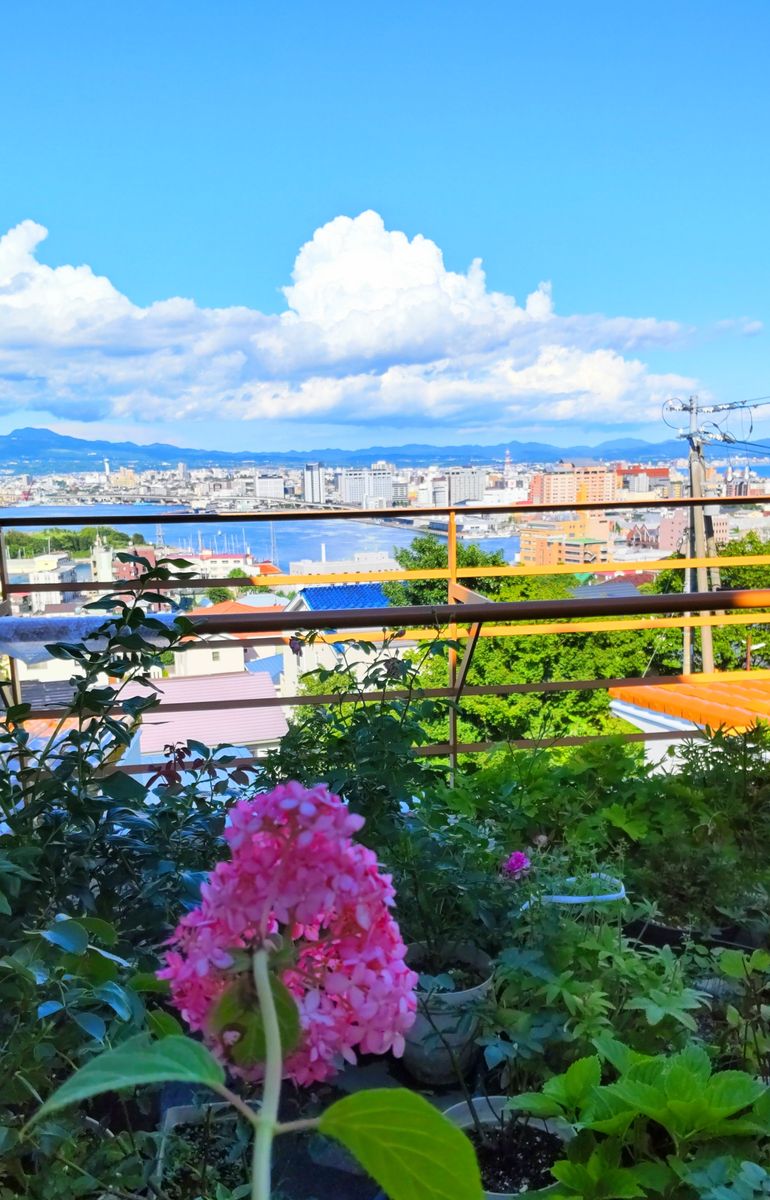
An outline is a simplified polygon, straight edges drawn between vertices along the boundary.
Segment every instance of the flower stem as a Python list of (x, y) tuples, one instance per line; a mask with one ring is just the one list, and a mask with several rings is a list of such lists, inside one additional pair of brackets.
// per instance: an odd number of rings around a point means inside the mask
[(259, 1120), (254, 1139), (252, 1173), (252, 1200), (270, 1200), (271, 1188), (271, 1166), (272, 1144), (277, 1125), (282, 1075), (282, 1061), (280, 1032), (270, 980), (267, 951), (261, 948), (253, 956), (253, 975), (265, 1032), (266, 1051), (263, 1096)]

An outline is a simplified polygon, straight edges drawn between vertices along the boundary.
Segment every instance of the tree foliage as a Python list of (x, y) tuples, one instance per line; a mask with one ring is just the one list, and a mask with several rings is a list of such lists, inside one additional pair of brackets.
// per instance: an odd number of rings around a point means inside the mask
[(221, 586), (214, 586), (206, 589), (205, 596), (214, 604), (222, 603), (233, 599), (233, 595), (232, 591), (225, 587)]
[[(758, 620), (757, 625), (745, 626), (716, 625), (711, 628), (716, 670), (731, 670), (743, 668), (747, 663), (749, 638), (755, 645), (761, 642), (767, 643), (750, 653), (755, 665), (770, 666), (770, 627), (762, 621), (760, 615), (764, 610), (757, 610)], [(727, 590), (756, 589), (770, 589), (770, 566), (733, 565), (720, 568), (720, 587)], [(732, 540), (718, 549), (718, 557), (738, 557), (770, 554), (770, 538), (762, 537), (757, 531), (751, 531), (741, 537)], [(685, 567), (673, 567), (659, 573), (654, 583), (644, 586), (642, 590), (651, 593), (682, 593), (684, 585)], [(695, 667), (700, 670), (700, 638), (695, 637)], [(677, 560), (684, 562), (683, 556), (676, 555)]]
[(9, 554), (14, 557), (30, 557), (51, 551), (66, 552), (74, 556), (89, 555), (98, 536), (105, 545), (117, 549), (122, 549), (131, 544), (138, 545), (146, 544), (144, 534), (137, 532), (129, 534), (104, 526), (90, 527), (86, 526), (78, 530), (63, 529), (58, 527), (30, 532), (9, 529), (6, 535), (6, 542)]
[[(415, 538), (409, 547), (396, 548), (394, 552), (396, 560), (403, 569), (416, 570), (446, 569), (448, 565), (448, 545), (433, 534), (424, 534)], [(392, 605), (434, 605), (447, 603), (448, 595), (447, 583), (443, 580), (432, 580), (422, 581), (407, 580), (383, 584), (383, 591)], [(492, 566), (507, 566), (503, 553), (485, 551), (476, 545), (457, 542), (457, 559), (459, 567)], [(482, 578), (462, 578), (463, 585), (489, 596), (498, 596), (502, 580), (492, 577)]]

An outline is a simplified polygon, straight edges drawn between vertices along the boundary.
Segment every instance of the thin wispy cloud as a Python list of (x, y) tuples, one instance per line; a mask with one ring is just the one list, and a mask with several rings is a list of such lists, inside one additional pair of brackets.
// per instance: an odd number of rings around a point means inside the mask
[(47, 229), (27, 220), (0, 238), (0, 405), (4, 411), (47, 411), (62, 419), (171, 423), (200, 419), (271, 420), (394, 427), (437, 425), (505, 427), (580, 422), (581, 426), (608, 431), (657, 419), (663, 398), (695, 388), (694, 378), (650, 371), (644, 361), (645, 352), (681, 346), (694, 332), (672, 321), (557, 312), (549, 283), (543, 283), (520, 303), (510, 295), (489, 290), (480, 259), (463, 272), (447, 271), (440, 248), (428, 238), (387, 230), (380, 216), (370, 211), (353, 218), (340, 216), (318, 229), (297, 254), (282, 313), (266, 314), (247, 307), (201, 308), (189, 299), (171, 298), (141, 308), (86, 265), (49, 267), (36, 256)]

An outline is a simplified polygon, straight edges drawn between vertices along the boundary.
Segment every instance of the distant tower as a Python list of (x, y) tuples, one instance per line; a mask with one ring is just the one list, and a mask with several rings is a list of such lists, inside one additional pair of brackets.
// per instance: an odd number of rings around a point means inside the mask
[(513, 469), (511, 460), (510, 449), (506, 448), (504, 459), (504, 479), (508, 482), (512, 477), (513, 473)]
[(106, 478), (109, 479), (110, 477), (110, 465), (109, 461), (106, 457), (104, 460), (104, 473)]

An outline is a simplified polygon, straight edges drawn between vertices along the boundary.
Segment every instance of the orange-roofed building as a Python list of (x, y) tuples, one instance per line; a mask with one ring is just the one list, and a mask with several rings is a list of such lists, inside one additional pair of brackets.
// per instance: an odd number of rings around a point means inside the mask
[[(701, 730), (721, 730), (728, 734), (744, 733), (760, 722), (770, 722), (770, 680), (748, 678), (720, 680), (718, 674), (709, 679), (695, 681), (686, 676), (673, 677), (671, 683), (609, 688), (612, 713), (647, 733), (693, 734)], [(670, 743), (662, 740), (646, 746), (647, 761), (660, 761)]]

